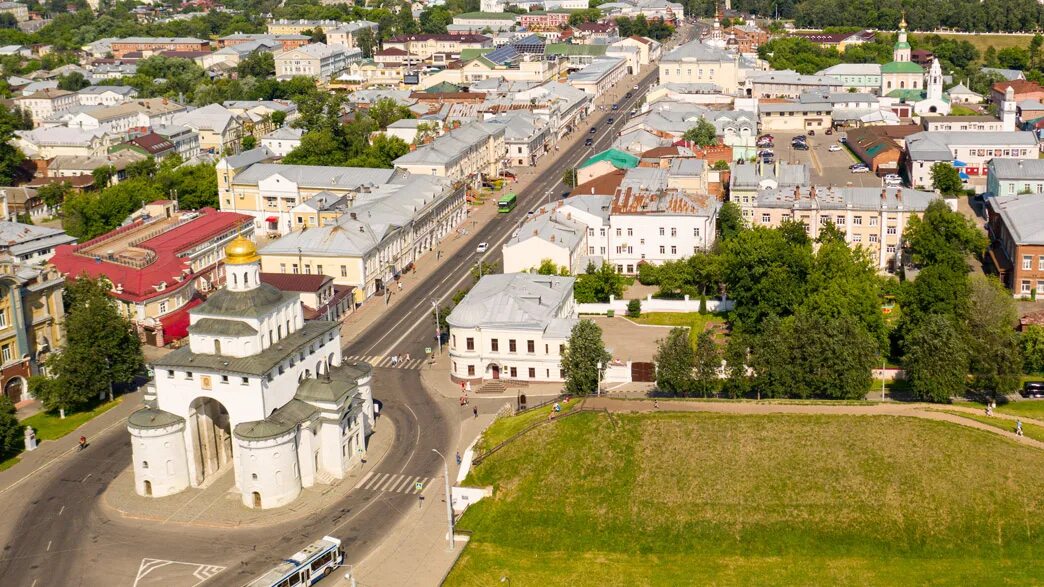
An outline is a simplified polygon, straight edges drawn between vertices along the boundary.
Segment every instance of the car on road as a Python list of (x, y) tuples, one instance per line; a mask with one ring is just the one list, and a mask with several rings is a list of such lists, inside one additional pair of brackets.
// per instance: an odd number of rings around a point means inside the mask
[(1025, 398), (1044, 398), (1044, 382), (1036, 381), (1029, 382), (1025, 382), (1022, 391), (1019, 393)]
[(767, 156), (773, 156), (774, 154), (773, 150), (771, 149), (764, 149), (758, 152), (758, 156), (764, 157)]
[(632, 91), (628, 91), (625, 96), (625, 99), (629, 99), (633, 96), (633, 92)]
[(828, 151), (833, 152), (838, 152), (842, 150), (842, 146), (839, 144), (834, 143), (836, 144), (833, 144), (828, 147)]
[(828, 128), (825, 132), (824, 134), (827, 135), (831, 135), (833, 134), (833, 130), (832, 128)]
[(598, 127), (591, 127), (589, 131), (589, 134), (596, 134), (598, 129), (596, 128)]
[(480, 242), (476, 248), (476, 252), (480, 254), (487, 252), (489, 246), (487, 242)]
[(634, 87), (633, 85), (633, 90), (636, 91), (640, 90), (639, 89), (639, 85), (635, 85)]
[(609, 117), (607, 121), (608, 124), (613, 124), (615, 119), (613, 118), (615, 117)]
[(765, 134), (758, 137), (757, 138), (758, 141), (766, 140), (771, 141), (775, 140), (773, 136), (769, 134)]
[(585, 141), (585, 146), (592, 146), (593, 144), (593, 139), (591, 138), (587, 138)]
[(815, 131), (813, 130), (808, 130), (807, 133), (808, 136), (815, 136)]
[(855, 170), (856, 168), (867, 167), (869, 167), (864, 163), (859, 162), (861, 163), (856, 163), (849, 166), (850, 171), (851, 170)]
[(611, 108), (611, 110), (615, 111), (619, 109), (619, 104), (613, 104)]
[(860, 166), (856, 166), (852, 168), (850, 172), (859, 174), (864, 173), (870, 173), (870, 168), (865, 165)]
[(886, 184), (896, 184), (901, 185), (903, 179), (897, 174), (886, 174), (883, 179)]

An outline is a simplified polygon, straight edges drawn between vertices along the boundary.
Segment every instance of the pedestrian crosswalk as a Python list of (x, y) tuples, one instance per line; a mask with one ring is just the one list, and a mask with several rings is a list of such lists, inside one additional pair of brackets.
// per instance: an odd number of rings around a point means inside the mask
[(379, 473), (371, 471), (364, 476), (354, 488), (382, 492), (390, 492), (406, 494), (420, 494), (432, 479), (427, 477), (388, 473)]
[(400, 369), (417, 370), (421, 369), (425, 363), (424, 359), (412, 358), (406, 359), (403, 355), (397, 360), (392, 356), (380, 355), (368, 356), (353, 355), (344, 358), (348, 362), (356, 361), (361, 362), (366, 362), (375, 367)]

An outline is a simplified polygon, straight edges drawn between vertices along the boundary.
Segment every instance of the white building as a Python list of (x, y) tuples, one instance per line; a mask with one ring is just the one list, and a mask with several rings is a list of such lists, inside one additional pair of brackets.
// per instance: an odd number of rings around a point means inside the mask
[(687, 257), (710, 248), (715, 240), (716, 219), (721, 204), (714, 196), (686, 194), (677, 190), (667, 190), (656, 193), (627, 189), (618, 194), (611, 207), (608, 246), (610, 263), (614, 264), (620, 273), (635, 274), (641, 262), (656, 264)]
[(275, 56), (276, 76), (278, 80), (287, 80), (297, 76), (311, 77), (324, 82), (330, 80), (333, 76), (348, 68), (349, 64), (362, 60), (362, 52), (356, 48), (350, 48), (343, 45), (328, 45), (321, 43), (314, 43), (280, 53)]
[[(48, 260), (53, 256), (55, 247), (76, 242), (76, 238), (65, 233), (65, 231), (46, 227), (3, 220), (0, 224), (0, 254), (10, 256), (19, 263), (37, 264)], [(3, 204), (6, 208), (6, 197)]]
[(130, 415), (127, 425), (131, 437), (136, 493), (148, 497), (162, 497), (201, 485), (231, 469), (242, 503), (248, 508), (269, 509), (291, 504), (303, 488), (344, 478), (347, 471), (362, 461), (374, 421), (370, 366), (364, 363), (342, 364), (338, 322), (304, 320), (298, 296), (261, 283), (259, 259), (254, 243), (239, 237), (226, 246), (227, 286), (190, 311), (189, 344), (154, 362), (155, 379), (146, 393), (146, 407)]
[(82, 106), (113, 106), (135, 98), (138, 94), (137, 90), (129, 86), (111, 86), (93, 85), (82, 89), (76, 92), (78, 103)]
[(574, 87), (594, 96), (598, 96), (606, 93), (620, 80), (627, 74), (627, 61), (618, 57), (606, 57), (593, 60), (591, 64), (579, 71), (569, 74), (568, 83)]
[(331, 45), (340, 45), (350, 48), (356, 48), (358, 45), (358, 36), (364, 30), (369, 30), (372, 34), (372, 38), (376, 43), (378, 30), (378, 23), (365, 20), (352, 21), (354, 22), (345, 23), (339, 27), (327, 30), (327, 43)]
[(905, 142), (907, 154), (905, 161), (907, 174), (912, 186), (932, 187), (931, 168), (935, 163), (944, 162), (956, 166), (965, 180), (986, 175), (988, 161), (997, 158), (1023, 159), (1035, 156), (1040, 152), (1034, 132), (996, 132), (950, 131), (932, 132), (926, 131), (909, 135)]
[(261, 145), (267, 148), (274, 154), (282, 158), (300, 145), (303, 134), (303, 130), (290, 127), (281, 127), (267, 134), (261, 138)]
[(502, 247), (504, 273), (524, 272), (537, 268), (546, 258), (559, 267), (564, 267), (574, 274), (583, 273), (589, 261), (606, 259), (608, 255), (609, 212), (613, 197), (604, 195), (577, 195), (538, 208), (533, 215), (527, 217), (516, 233)]
[(473, 381), (504, 379), (527, 381), (562, 381), (561, 356), (573, 327), (577, 323), (573, 292), (575, 278), (522, 273), (485, 275), (453, 310), (447, 319), (449, 326), (449, 354), (451, 362), (451, 378), (455, 381)]

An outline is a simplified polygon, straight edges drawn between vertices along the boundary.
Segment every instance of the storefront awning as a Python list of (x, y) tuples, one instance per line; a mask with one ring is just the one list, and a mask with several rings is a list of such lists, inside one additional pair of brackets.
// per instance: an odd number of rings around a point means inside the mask
[(270, 216), (266, 218), (266, 222), (273, 223), (278, 222), (278, 217), (276, 216)]
[(956, 159), (952, 161), (952, 165), (955, 167), (964, 167), (968, 165), (964, 162)]
[(189, 314), (189, 310), (201, 304), (204, 300), (197, 298), (191, 300), (181, 308), (161, 318), (160, 321), (163, 327), (163, 334), (165, 342), (183, 338), (187, 336), (190, 319)]
[(969, 179), (970, 179), (970, 177), (967, 173), (963, 172), (960, 172), (959, 175), (960, 179), (965, 181)]

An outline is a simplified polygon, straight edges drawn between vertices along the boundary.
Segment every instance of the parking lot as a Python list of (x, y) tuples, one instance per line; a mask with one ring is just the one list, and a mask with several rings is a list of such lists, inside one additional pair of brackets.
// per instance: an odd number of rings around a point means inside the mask
[(819, 185), (868, 187), (883, 187), (883, 180), (872, 173), (852, 173), (849, 168), (852, 164), (860, 162), (843, 144), (841, 151), (832, 152), (828, 150), (830, 145), (839, 144), (840, 138), (844, 135), (843, 131), (836, 131), (831, 135), (825, 135), (818, 131), (815, 136), (806, 136), (809, 151), (792, 149), (791, 140), (796, 136), (804, 133), (788, 132), (769, 132), (775, 139), (773, 150), (778, 161), (798, 163), (803, 163), (809, 167), (813, 183)]

